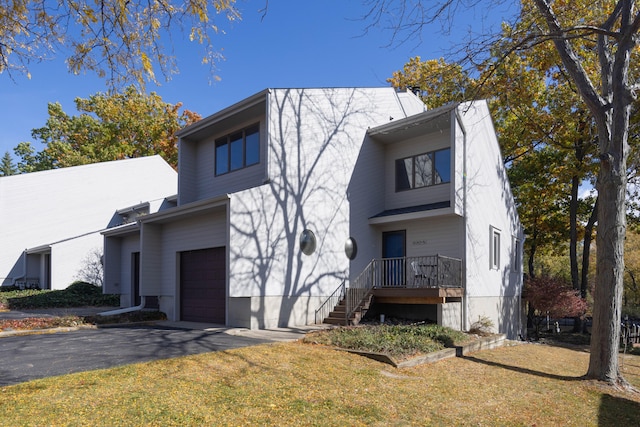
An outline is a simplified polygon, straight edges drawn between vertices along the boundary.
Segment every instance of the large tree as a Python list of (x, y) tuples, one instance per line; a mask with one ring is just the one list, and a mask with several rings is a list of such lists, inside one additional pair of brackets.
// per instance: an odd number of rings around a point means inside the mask
[[(513, 49), (528, 49), (540, 43), (551, 42), (560, 58), (563, 71), (574, 85), (596, 125), (598, 145), (599, 170), (596, 187), (598, 191), (598, 216), (596, 273), (590, 358), (587, 377), (601, 380), (617, 385), (626, 384), (620, 373), (618, 359), (624, 268), (624, 245), (626, 226), (627, 160), (629, 152), (629, 139), (630, 118), (636, 91), (639, 87), (638, 76), (630, 71), (630, 60), (637, 60), (640, 25), (640, 13), (634, 0), (605, 1), (601, 2), (579, 1), (523, 0), (518, 20), (530, 23), (527, 27), (529, 34)], [(456, 9), (466, 5), (460, 0), (427, 1), (403, 0), (370, 0), (371, 12), (368, 16), (374, 20), (373, 26), (387, 17), (397, 17), (393, 25), (396, 30), (414, 32), (437, 19), (454, 16)], [(590, 52), (597, 60), (593, 69), (588, 69), (583, 65), (590, 60), (581, 56), (582, 46), (590, 46)]]
[(19, 143), (14, 152), (21, 158), (18, 165), (21, 172), (28, 172), (158, 154), (177, 169), (177, 139), (174, 133), (183, 127), (200, 119), (198, 114), (186, 110), (180, 111), (181, 104), (171, 104), (163, 102), (160, 96), (154, 93), (146, 94), (138, 91), (132, 86), (128, 86), (123, 93), (95, 94), (86, 99), (80, 98), (75, 99), (76, 108), (81, 114), (73, 116), (66, 114), (59, 103), (50, 103), (48, 107), (49, 117), (45, 126), (32, 130), (33, 138), (45, 144), (45, 148), (38, 153), (28, 142)]
[(29, 63), (52, 59), (57, 51), (64, 54), (70, 71), (77, 74), (86, 71), (92, 71), (105, 78), (111, 87), (134, 82), (142, 86), (146, 80), (156, 81), (157, 72), (167, 78), (177, 70), (175, 58), (172, 54), (172, 38), (182, 30), (190, 41), (200, 43), (203, 47), (203, 62), (213, 65), (219, 57), (219, 50), (214, 47), (212, 36), (220, 30), (221, 23), (216, 19), (221, 15), (230, 20), (238, 20), (240, 16), (235, 6), (235, 0), (187, 0), (183, 2), (169, 0), (163, 1), (83, 0), (50, 2), (25, 0), (0, 2), (0, 73), (29, 73)]

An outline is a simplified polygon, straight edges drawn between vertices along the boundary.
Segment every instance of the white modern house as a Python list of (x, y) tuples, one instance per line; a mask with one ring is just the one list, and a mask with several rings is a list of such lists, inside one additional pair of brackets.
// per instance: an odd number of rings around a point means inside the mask
[(348, 305), (341, 317), (354, 321), (366, 311), (434, 321), (465, 330), (478, 318), (492, 319), (497, 331), (516, 337), (520, 329), (521, 253), (523, 236), (486, 102), (456, 104), (429, 111), (414, 94), (387, 88), (336, 88), (328, 89), (267, 89), (180, 131), (177, 205), (105, 231), (105, 292), (121, 294), (122, 307), (155, 303), (172, 320), (210, 322), (249, 328), (265, 328), (300, 325), (323, 321), (341, 300)]
[(14, 285), (47, 289), (63, 289), (78, 279), (90, 258), (97, 253), (102, 253), (103, 239), (101, 232), (110, 226), (122, 222), (129, 211), (116, 212), (118, 208), (124, 206), (135, 206), (138, 213), (158, 210), (168, 194), (175, 194), (177, 187), (177, 173), (159, 156), (152, 156), (43, 171), (4, 177), (0, 177), (0, 284), (4, 286)]

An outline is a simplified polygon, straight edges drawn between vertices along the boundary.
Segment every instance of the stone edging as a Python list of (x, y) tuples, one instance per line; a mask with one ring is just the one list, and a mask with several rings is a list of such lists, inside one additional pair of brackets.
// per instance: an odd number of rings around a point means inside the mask
[(338, 348), (336, 349), (367, 357), (385, 363), (389, 364), (397, 368), (404, 368), (411, 367), (427, 363), (431, 363), (448, 358), (458, 357), (462, 357), (468, 354), (476, 351), (493, 349), (504, 345), (506, 338), (504, 334), (487, 337), (483, 337), (470, 343), (460, 346), (456, 346), (452, 348), (448, 348), (435, 352), (424, 355), (417, 356), (403, 361), (397, 361), (393, 358), (385, 354)]

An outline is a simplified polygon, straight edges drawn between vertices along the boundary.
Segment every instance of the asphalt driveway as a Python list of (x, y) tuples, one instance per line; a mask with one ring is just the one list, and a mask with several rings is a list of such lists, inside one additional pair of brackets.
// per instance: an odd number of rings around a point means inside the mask
[(306, 330), (302, 329), (272, 330), (253, 331), (244, 329), (231, 329), (223, 327), (204, 328), (197, 325), (181, 327), (167, 322), (149, 326), (140, 325), (92, 329), (82, 329), (70, 332), (50, 333), (35, 335), (19, 335), (0, 338), (0, 387), (47, 377), (162, 359), (237, 348), (277, 341), (282, 341), (302, 338)]

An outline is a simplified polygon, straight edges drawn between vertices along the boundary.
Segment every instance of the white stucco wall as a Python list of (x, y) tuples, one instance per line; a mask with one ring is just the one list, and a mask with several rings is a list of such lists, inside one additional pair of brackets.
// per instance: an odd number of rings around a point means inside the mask
[[(271, 90), (269, 97), (267, 115), (268, 125), (267, 182), (262, 185), (232, 194), (230, 201), (230, 247), (229, 296), (238, 299), (237, 304), (251, 306), (252, 313), (270, 313), (262, 316), (293, 324), (314, 311), (322, 296), (329, 295), (348, 275), (349, 262), (344, 252), (344, 246), (349, 234), (350, 209), (347, 191), (368, 127), (388, 122), (390, 117), (401, 118), (405, 115), (393, 88), (370, 89), (335, 89)], [(313, 231), (317, 240), (317, 250), (310, 256), (300, 253), (299, 238), (304, 228)], [(418, 108), (421, 102), (415, 97), (413, 108)], [(241, 302), (240, 298), (250, 298), (250, 302)]]
[(98, 233), (92, 233), (92, 234), (69, 240), (58, 243), (51, 246), (51, 289), (64, 289), (77, 280), (84, 280), (82, 272), (86, 269), (91, 267), (86, 264), (95, 262), (95, 253), (103, 254), (103, 237)]
[[(26, 249), (50, 245), (76, 238), (92, 233), (99, 237), (99, 232), (107, 227), (117, 209), (150, 200), (161, 199), (177, 191), (177, 174), (160, 156), (148, 157), (93, 164), (5, 177), (0, 177), (0, 242), (0, 284), (9, 286), (23, 275), (22, 252)], [(52, 288), (63, 288), (71, 284), (66, 282), (74, 268), (72, 259), (84, 258), (86, 248), (79, 242), (77, 252), (67, 251), (64, 258), (52, 254)], [(73, 247), (72, 242), (60, 245)]]
[[(466, 135), (463, 149), (466, 154), (466, 227), (467, 233), (465, 258), (467, 267), (466, 290), (467, 303), (465, 308), (466, 318), (465, 328), (482, 317), (489, 317), (500, 332), (516, 331), (520, 320), (518, 304), (522, 283), (522, 270), (513, 263), (516, 257), (521, 260), (521, 254), (516, 254), (515, 239), (524, 239), (498, 144), (488, 108), (485, 102), (476, 102), (469, 106), (461, 106), (459, 109)], [(493, 228), (500, 231), (500, 264), (498, 268), (492, 268), (490, 257), (491, 253), (491, 237)]]

